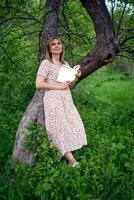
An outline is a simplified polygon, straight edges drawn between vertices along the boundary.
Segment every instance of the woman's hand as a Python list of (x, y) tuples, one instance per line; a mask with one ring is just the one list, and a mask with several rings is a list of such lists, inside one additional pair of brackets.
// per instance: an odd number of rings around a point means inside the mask
[(57, 83), (57, 87), (56, 88), (60, 90), (65, 89), (67, 89), (69, 86), (71, 82), (72, 81), (65, 81), (61, 83)]
[(80, 71), (81, 66), (79, 65), (77, 65), (72, 68), (74, 69), (78, 72), (75, 74), (76, 78), (79, 78), (81, 75), (81, 69)]
[(76, 76), (78, 79), (81, 75), (81, 71), (82, 70), (78, 69), (76, 75)]

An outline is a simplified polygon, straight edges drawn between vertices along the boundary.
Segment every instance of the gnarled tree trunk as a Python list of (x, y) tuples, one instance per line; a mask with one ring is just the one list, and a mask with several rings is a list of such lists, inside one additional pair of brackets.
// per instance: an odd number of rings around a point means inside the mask
[[(116, 54), (119, 50), (118, 42), (115, 37), (113, 25), (104, 0), (80, 0), (81, 4), (87, 11), (91, 18), (93, 22), (96, 35), (96, 44), (94, 48), (89, 52), (87, 54), (80, 62), (75, 64), (80, 64), (82, 68), (82, 75), (78, 81), (78, 82), (104, 65), (113, 60)], [(40, 91), (36, 91), (34, 96), (27, 108), (21, 120), (17, 131), (16, 138), (14, 146), (12, 158), (13, 162), (15, 162), (18, 160), (30, 164), (32, 164), (34, 160), (34, 155), (26, 149), (23, 143), (23, 138), (26, 134), (28, 125), (33, 122), (38, 122), (41, 126), (44, 131), (45, 129), (45, 120), (44, 115), (43, 98), (45, 91), (41, 90)], [(41, 37), (40, 49), (41, 49), (40, 61), (45, 58), (45, 44), (48, 38), (53, 35), (58, 35), (58, 19), (60, 3), (60, 0), (48, 0), (45, 7), (48, 14), (51, 12), (51, 14), (44, 17), (44, 25)]]
[[(43, 97), (46, 91), (42, 90), (36, 90), (36, 91), (22, 118), (19, 124), (13, 149), (12, 160), (14, 164), (16, 161), (20, 161), (28, 164), (32, 164), (35, 159), (35, 157), (33, 153), (27, 150), (24, 144), (24, 140), (23, 139), (27, 132), (28, 132), (27, 127), (32, 123), (36, 122), (40, 124), (42, 129), (42, 130), (46, 130), (45, 127), (45, 120), (43, 102)], [(40, 51), (40, 61), (42, 61), (45, 57), (45, 46), (46, 42), (50, 36), (57, 35), (58, 35), (58, 18), (59, 12), (60, 0), (47, 0), (45, 7), (45, 11), (44, 12), (48, 14), (44, 16), (43, 25), (43, 29), (41, 34)]]

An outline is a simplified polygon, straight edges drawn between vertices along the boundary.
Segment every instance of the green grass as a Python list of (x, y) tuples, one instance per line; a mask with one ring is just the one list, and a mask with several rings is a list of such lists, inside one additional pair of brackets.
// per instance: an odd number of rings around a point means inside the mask
[(105, 102), (111, 104), (115, 104), (134, 110), (134, 80), (132, 79), (127, 79), (123, 73), (114, 73), (110, 74), (106, 72), (101, 69), (96, 72), (88, 77), (82, 82), (81, 86), (85, 88), (85, 92), (88, 93), (93, 93), (96, 97), (96, 98), (105, 103)]
[(101, 101), (108, 102), (113, 104), (114, 103), (118, 104), (124, 107), (124, 106), (129, 108), (130, 109), (134, 109), (134, 101), (133, 103), (134, 95), (134, 81), (128, 81), (118, 80), (114, 80), (102, 84), (102, 86), (98, 88), (96, 92), (97, 98), (101, 100)]
[[(3, 106), (3, 112), (0, 113), (1, 125), (1, 142), (2, 140), (0, 151), (1, 158), (0, 177), (0, 199), (7, 200), (30, 200), (34, 199), (43, 200), (49, 200), (53, 199), (58, 200), (85, 200), (90, 199), (109, 200), (133, 200), (134, 194), (133, 185), (134, 187), (134, 142), (133, 137), (134, 111), (133, 98), (134, 80), (121, 73), (108, 73), (103, 70), (99, 70), (82, 81), (72, 92), (73, 99), (83, 121), (88, 139), (88, 145), (77, 151), (72, 152), (74, 156), (80, 163), (80, 169), (71, 169), (68, 165), (66, 160), (56, 163), (57, 151), (50, 146), (44, 131), (37, 130), (36, 126), (31, 126), (30, 134), (26, 141), (29, 148), (37, 153), (37, 159), (34, 165), (30, 166), (19, 164), (15, 166), (11, 166), (11, 156), (16, 129), (23, 112), (23, 107), (16, 107), (19, 109), (15, 112), (6, 113), (6, 108)], [(13, 109), (17, 102), (22, 101), (23, 105), (28, 101), (20, 96), (12, 105)]]

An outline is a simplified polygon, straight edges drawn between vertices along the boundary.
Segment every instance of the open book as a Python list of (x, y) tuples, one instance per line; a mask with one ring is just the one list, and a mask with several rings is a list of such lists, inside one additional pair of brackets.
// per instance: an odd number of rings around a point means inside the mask
[(63, 65), (60, 70), (58, 75), (57, 80), (59, 82), (69, 81), (73, 81), (76, 77), (75, 75), (77, 74), (77, 71), (80, 67), (80, 65), (76, 65), (75, 67), (71, 68), (72, 67), (67, 67)]

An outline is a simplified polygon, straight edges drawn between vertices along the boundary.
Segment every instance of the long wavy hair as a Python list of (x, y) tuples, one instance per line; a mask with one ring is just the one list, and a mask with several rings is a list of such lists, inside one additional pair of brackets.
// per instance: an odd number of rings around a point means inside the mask
[(46, 59), (53, 63), (52, 58), (52, 53), (50, 51), (50, 47), (52, 44), (53, 39), (57, 39), (60, 43), (61, 41), (62, 47), (62, 51), (60, 55), (60, 60), (59, 61), (63, 63), (64, 64), (65, 64), (64, 57), (64, 50), (65, 48), (63, 43), (59, 37), (57, 36), (53, 36), (49, 38), (46, 44)]

